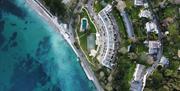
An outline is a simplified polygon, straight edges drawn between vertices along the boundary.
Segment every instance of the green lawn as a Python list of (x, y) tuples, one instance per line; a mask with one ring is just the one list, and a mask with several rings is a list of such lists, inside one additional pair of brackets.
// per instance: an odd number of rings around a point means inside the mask
[(86, 32), (82, 32), (78, 31), (80, 30), (80, 24), (77, 31), (78, 37), (79, 35), (80, 45), (85, 53), (89, 60), (90, 61), (92, 61), (90, 62), (94, 64), (95, 62), (94, 63), (94, 58), (89, 56), (89, 52), (87, 46), (87, 36), (92, 33), (95, 34), (96, 33), (96, 29), (92, 22), (90, 21), (90, 17), (88, 17), (88, 12), (86, 12), (86, 11), (83, 7), (82, 12), (80, 15), (81, 20), (83, 18), (87, 18), (88, 20), (89, 27), (88, 30), (84, 31)]
[(134, 7), (133, 0), (125, 0), (126, 6), (127, 8), (132, 9), (133, 5)]
[(101, 11), (101, 10), (105, 7), (100, 4), (100, 0), (95, 0), (94, 3), (94, 11), (97, 13)]

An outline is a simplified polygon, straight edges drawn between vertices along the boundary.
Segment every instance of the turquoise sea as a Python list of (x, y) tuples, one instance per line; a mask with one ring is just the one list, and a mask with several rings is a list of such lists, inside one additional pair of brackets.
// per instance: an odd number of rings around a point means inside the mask
[(95, 91), (95, 87), (92, 82), (88, 80), (80, 64), (77, 60), (77, 56), (76, 55), (68, 44), (63, 38), (62, 36), (58, 35), (58, 33), (54, 31), (52, 27), (39, 16), (38, 16), (36, 12), (31, 9), (25, 2), (25, 0), (0, 0), (0, 91)]

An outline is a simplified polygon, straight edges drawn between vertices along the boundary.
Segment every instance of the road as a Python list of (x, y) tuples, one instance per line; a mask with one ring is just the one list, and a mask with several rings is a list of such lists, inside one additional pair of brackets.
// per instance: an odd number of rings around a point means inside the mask
[(61, 25), (59, 25), (59, 24), (56, 17), (52, 16), (50, 16), (49, 11), (44, 8), (45, 7), (38, 2), (39, 1), (30, 0), (26, 0), (26, 2), (31, 8), (35, 10), (35, 12), (36, 12), (50, 24), (54, 29), (55, 30), (61, 35), (62, 35), (65, 40), (67, 41), (74, 51), (79, 59), (80, 59), (80, 63), (88, 78), (90, 80), (93, 82), (97, 90), (98, 91), (104, 91), (102, 87), (100, 85), (96, 77), (90, 67), (89, 64), (81, 51), (76, 48), (74, 44), (74, 40), (70, 40), (72, 39), (71, 37)]

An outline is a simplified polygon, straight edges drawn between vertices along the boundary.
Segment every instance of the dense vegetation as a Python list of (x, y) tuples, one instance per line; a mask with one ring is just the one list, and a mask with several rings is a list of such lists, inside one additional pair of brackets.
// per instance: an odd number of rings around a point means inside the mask
[[(76, 16), (75, 14), (77, 13), (73, 13), (77, 5), (79, 0), (71, 0), (66, 2), (66, 3), (62, 0), (39, 0), (42, 1), (42, 2), (53, 15), (57, 16), (61, 23), (62, 22), (67, 23), (71, 22), (72, 19), (70, 19)], [(84, 1), (86, 0), (82, 0)]]
[(164, 4), (161, 7), (159, 3), (163, 0), (152, 0), (153, 8), (153, 9), (158, 16), (161, 24), (162, 33), (163, 32), (169, 31), (169, 35), (164, 35), (163, 42), (163, 54), (168, 58), (170, 62), (170, 66), (169, 67), (165, 69), (161, 69), (154, 72), (152, 76), (147, 80), (145, 91), (150, 91), (154, 90), (159, 91), (179, 91), (180, 89), (180, 73), (178, 72), (178, 68), (180, 65), (180, 60), (178, 57), (178, 51), (180, 48), (180, 20), (179, 22), (180, 16), (180, 12), (178, 11), (179, 5), (174, 4), (171, 2), (170, 1), (172, 0), (165, 0)]
[(65, 4), (62, 3), (62, 0), (43, 0), (46, 6), (48, 6), (49, 10), (50, 8), (51, 13), (53, 13), (53, 14), (58, 16), (61, 17), (65, 17), (65, 16), (67, 12), (67, 8), (66, 10)]
[(129, 91), (130, 86), (130, 82), (132, 78), (134, 72), (135, 66), (135, 64), (133, 60), (134, 60), (134, 56), (132, 57), (131, 58), (131, 53), (128, 53), (127, 50), (127, 46), (131, 44), (131, 42), (128, 38), (127, 35), (123, 21), (123, 20), (119, 12), (115, 7), (112, 12), (112, 13), (116, 20), (117, 24), (118, 25), (121, 39), (120, 42), (120, 48), (117, 56), (116, 63), (117, 61), (117, 66), (114, 71), (113, 76), (112, 87), (113, 85), (113, 91)]

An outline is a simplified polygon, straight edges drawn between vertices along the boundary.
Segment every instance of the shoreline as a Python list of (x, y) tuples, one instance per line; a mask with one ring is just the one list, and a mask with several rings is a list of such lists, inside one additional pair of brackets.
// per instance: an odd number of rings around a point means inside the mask
[(48, 22), (48, 24), (50, 24), (54, 29), (56, 31), (66, 40), (71, 47), (75, 53), (77, 57), (80, 61), (81, 66), (83, 69), (87, 77), (90, 81), (92, 81), (95, 86), (97, 90), (98, 91), (104, 91), (102, 87), (100, 86), (99, 82), (95, 76), (94, 72), (93, 72), (88, 63), (86, 59), (80, 51), (75, 47), (73, 38), (71, 38), (71, 36), (67, 33), (63, 27), (63, 26), (60, 25), (57, 20), (57, 17), (53, 16), (51, 16), (52, 14), (37, 0), (26, 0), (26, 3), (34, 10), (36, 10), (34, 11), (38, 13), (37, 14)]

